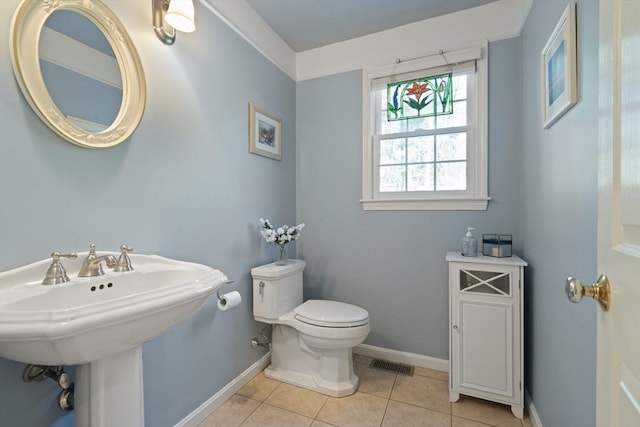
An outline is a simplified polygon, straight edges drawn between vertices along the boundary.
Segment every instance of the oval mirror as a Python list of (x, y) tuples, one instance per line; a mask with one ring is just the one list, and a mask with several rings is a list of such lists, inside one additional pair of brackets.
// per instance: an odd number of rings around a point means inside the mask
[(43, 79), (48, 92), (61, 113), (71, 122), (84, 130), (96, 132), (105, 130), (114, 122), (122, 104), (122, 80), (118, 63), (112, 48), (105, 36), (90, 20), (83, 15), (74, 11), (60, 9), (54, 12), (47, 18), (40, 34), (39, 49), (39, 62)]
[(10, 46), (12, 62), (17, 81), (25, 97), (33, 109), (44, 122), (61, 137), (79, 146), (90, 148), (107, 148), (123, 142), (134, 132), (142, 117), (146, 99), (146, 84), (140, 59), (131, 39), (118, 19), (108, 7), (98, 0), (87, 2), (83, 0), (23, 0), (13, 17)]

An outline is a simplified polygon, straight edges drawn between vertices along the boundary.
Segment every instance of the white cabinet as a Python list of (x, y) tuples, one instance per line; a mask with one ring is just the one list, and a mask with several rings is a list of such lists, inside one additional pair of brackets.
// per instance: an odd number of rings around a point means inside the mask
[(450, 367), (449, 382), (450, 400), (455, 403), (461, 394), (477, 397), (510, 405), (513, 413), (519, 418), (523, 417), (524, 400), (523, 383), (523, 304), (522, 298), (524, 282), (523, 270), (527, 263), (519, 257), (497, 258), (483, 256), (473, 257), (463, 257), (460, 252), (450, 251), (445, 259), (449, 262), (450, 344)]

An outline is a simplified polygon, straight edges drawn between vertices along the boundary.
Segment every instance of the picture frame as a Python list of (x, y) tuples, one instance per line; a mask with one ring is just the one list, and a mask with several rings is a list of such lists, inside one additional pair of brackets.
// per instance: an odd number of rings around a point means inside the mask
[(282, 140), (281, 136), (282, 132), (282, 120), (255, 107), (254, 103), (249, 103), (249, 152), (277, 160), (281, 160), (282, 154)]
[(542, 122), (545, 129), (550, 127), (564, 114), (577, 103), (576, 34), (576, 6), (572, 1), (566, 8), (541, 53), (542, 76), (543, 82), (542, 105)]

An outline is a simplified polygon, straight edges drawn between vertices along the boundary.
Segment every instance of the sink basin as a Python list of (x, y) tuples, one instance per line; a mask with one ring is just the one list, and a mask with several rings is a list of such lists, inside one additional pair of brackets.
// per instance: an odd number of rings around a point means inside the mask
[(65, 284), (49, 285), (40, 284), (51, 261), (46, 259), (12, 270), (0, 273), (0, 356), (21, 362), (45, 365), (78, 365), (90, 363), (132, 348), (158, 335), (193, 314), (205, 303), (209, 296), (228, 281), (222, 272), (203, 265), (175, 260), (153, 255), (130, 254), (133, 271), (118, 273), (106, 268), (103, 276), (86, 278), (76, 277), (86, 253), (81, 253), (76, 260), (62, 259), (70, 280)]
[[(222, 272), (203, 265), (175, 260), (153, 255), (129, 254), (134, 270), (127, 272), (115, 272), (106, 268), (103, 276), (85, 278), (77, 276), (83, 261), (88, 253), (79, 253), (76, 260), (62, 259), (70, 280), (67, 284), (41, 285), (52, 259), (47, 259), (5, 272), (0, 273), (0, 356), (25, 363), (53, 366), (58, 365), (77, 365), (75, 393), (75, 427), (144, 426), (142, 343), (158, 335), (198, 311), (211, 294), (229, 281)], [(101, 252), (97, 255), (104, 255), (110, 252)]]

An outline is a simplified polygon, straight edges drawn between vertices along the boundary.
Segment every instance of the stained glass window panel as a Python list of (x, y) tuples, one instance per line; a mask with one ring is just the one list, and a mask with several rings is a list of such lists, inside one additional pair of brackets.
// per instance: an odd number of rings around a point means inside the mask
[(398, 82), (389, 83), (387, 86), (387, 121), (401, 120), (411, 118), (433, 116), (451, 114), (453, 110), (452, 87), (452, 73), (443, 74)]

